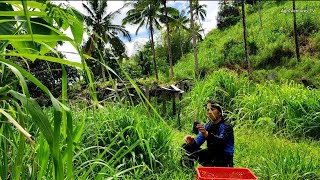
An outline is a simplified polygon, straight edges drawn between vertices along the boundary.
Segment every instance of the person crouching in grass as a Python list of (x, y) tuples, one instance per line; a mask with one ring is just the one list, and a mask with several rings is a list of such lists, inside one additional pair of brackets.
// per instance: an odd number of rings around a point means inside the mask
[[(181, 161), (182, 164), (188, 167), (193, 167), (196, 160), (203, 166), (228, 167), (233, 167), (234, 141), (233, 127), (223, 118), (223, 114), (221, 106), (217, 101), (211, 100), (207, 102), (206, 109), (206, 115), (209, 120), (205, 125), (198, 123), (196, 127), (200, 133), (195, 137), (188, 135), (185, 138), (185, 144), (182, 146), (184, 150), (183, 155)], [(207, 140), (207, 149), (201, 149), (200, 146)]]

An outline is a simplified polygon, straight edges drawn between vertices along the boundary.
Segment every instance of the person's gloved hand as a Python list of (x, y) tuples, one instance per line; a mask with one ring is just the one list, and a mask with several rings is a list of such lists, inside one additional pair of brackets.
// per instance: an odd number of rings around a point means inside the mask
[(198, 124), (197, 127), (200, 133), (202, 133), (203, 136), (206, 137), (208, 136), (208, 130), (207, 132), (203, 124)]
[(194, 143), (194, 137), (190, 136), (192, 135), (187, 135), (185, 138), (185, 140), (186, 144), (190, 144)]

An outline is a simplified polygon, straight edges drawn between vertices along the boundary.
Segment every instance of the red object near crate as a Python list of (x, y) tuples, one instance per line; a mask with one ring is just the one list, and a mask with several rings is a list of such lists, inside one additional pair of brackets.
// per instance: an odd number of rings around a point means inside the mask
[(244, 180), (242, 179), (251, 180), (256, 180), (258, 179), (250, 169), (246, 168), (242, 168), (222, 167), (198, 167), (196, 170), (197, 175), (196, 173), (197, 180)]

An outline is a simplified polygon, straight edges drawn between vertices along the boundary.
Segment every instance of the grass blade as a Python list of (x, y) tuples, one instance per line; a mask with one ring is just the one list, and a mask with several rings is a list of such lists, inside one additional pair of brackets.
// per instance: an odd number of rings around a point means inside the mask
[(0, 40), (20, 41), (32, 41), (49, 42), (66, 41), (72, 41), (72, 39), (64, 35), (65, 36), (59, 35), (46, 35), (34, 34), (32, 37), (32, 38), (28, 35), (0, 35)]
[[(23, 11), (0, 11), (0, 16), (8, 17), (23, 16), (25, 15), (25, 12)], [(29, 14), (29, 16), (46, 17), (48, 15), (44, 12), (30, 11), (32, 12), (28, 12)]]
[(60, 152), (60, 146), (59, 148), (60, 140), (60, 130), (62, 118), (62, 114), (60, 111), (54, 110), (54, 123), (53, 140), (53, 144), (51, 148), (51, 150), (53, 158), (54, 167), (55, 179), (63, 179), (64, 175), (63, 174), (64, 170), (63, 165), (62, 156)]
[[(0, 138), (3, 139), (0, 145), (1, 145), (2, 149), (2, 152), (3, 156), (2, 154), (3, 159), (2, 157), (1, 168), (1, 175), (2, 179), (8, 179), (8, 166), (9, 168), (8, 161), (8, 147), (7, 140), (4, 139), (4, 138)], [(8, 137), (8, 128), (5, 126), (9, 126), (5, 123), (4, 122), (2, 126), (3, 134), (3, 135), (5, 138)], [(1, 116), (1, 120), (4, 120), (5, 117), (3, 116)]]
[[(21, 0), (23, 7), (25, 16), (27, 20), (28, 26), (30, 32), (29, 32), (31, 36), (32, 41), (34, 41), (34, 39), (31, 25), (29, 12), (27, 2), (27, 0)], [(16, 35), (15, 35), (13, 36), (18, 36)]]
[(20, 125), (11, 115), (4, 111), (4, 109), (0, 109), (0, 113), (4, 115), (8, 120), (8, 121), (16, 127), (31, 143), (34, 143), (32, 139), (30, 138), (32, 137), (25, 129), (20, 126)]
[(9, 56), (24, 57), (30, 59), (40, 59), (52, 62), (63, 64), (76, 67), (81, 68), (82, 68), (82, 67), (81, 63), (76, 62), (64, 59), (47, 56), (43, 56), (34, 54), (25, 54), (11, 53), (7, 53), (2, 55)]
[(14, 97), (19, 100), (28, 111), (31, 115), (34, 122), (36, 123), (40, 130), (44, 135), (48, 143), (48, 144), (52, 146), (53, 140), (53, 133), (50, 122), (49, 122), (48, 118), (43, 112), (41, 108), (37, 102), (34, 99), (28, 98), (24, 95), (14, 91), (10, 90), (9, 93)]
[(45, 139), (43, 135), (41, 133), (38, 141), (41, 146), (38, 151), (37, 153), (38, 165), (38, 172), (36, 180), (37, 179), (43, 179), (43, 176), (47, 174), (45, 173), (48, 173), (48, 165), (50, 154), (50, 150), (48, 144), (47, 144)]
[[(19, 180), (23, 165), (23, 156), (25, 152), (25, 139), (21, 133), (20, 135), (18, 149), (17, 155), (16, 156), (14, 165), (13, 170), (13, 176), (15, 180)], [(25, 116), (21, 109), (21, 108), (17, 102), (15, 102), (15, 105), (18, 112), (19, 121), (22, 127), (24, 127)]]
[[(67, 179), (73, 179), (73, 166), (72, 162), (73, 156), (73, 134), (72, 117), (71, 112), (67, 112), (64, 110), (63, 109), (62, 116), (62, 121), (67, 123), (66, 131), (67, 137)], [(62, 69), (62, 102), (65, 103), (66, 103), (67, 97), (67, 86), (68, 84), (67, 73), (64, 67), (64, 65), (61, 65)]]

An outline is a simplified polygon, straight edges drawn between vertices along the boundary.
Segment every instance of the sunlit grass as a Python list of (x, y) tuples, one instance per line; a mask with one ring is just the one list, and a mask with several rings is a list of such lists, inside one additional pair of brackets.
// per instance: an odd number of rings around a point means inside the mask
[(255, 129), (248, 126), (245, 126), (235, 129), (235, 165), (238, 167), (247, 167), (253, 170), (259, 178), (264, 179), (316, 179), (320, 177), (320, 171), (318, 163), (320, 159), (319, 152), (319, 142), (306, 140), (296, 141), (290, 141), (271, 132), (260, 131), (264, 128), (262, 127)]

